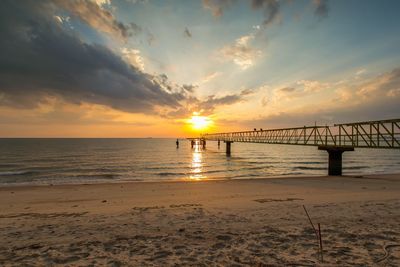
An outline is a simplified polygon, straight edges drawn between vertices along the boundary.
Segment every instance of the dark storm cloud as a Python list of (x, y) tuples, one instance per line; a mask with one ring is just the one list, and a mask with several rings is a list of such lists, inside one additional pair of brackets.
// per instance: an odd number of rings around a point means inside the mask
[(147, 74), (127, 64), (118, 56), (104, 46), (85, 43), (69, 31), (54, 19), (54, 13), (59, 7), (46, 1), (5, 1), (0, 2), (0, 104), (28, 108), (35, 107), (45, 96), (59, 97), (72, 103), (80, 103), (85, 102), (104, 105), (124, 111), (149, 113), (153, 112), (155, 106), (163, 106), (173, 108), (180, 108), (180, 101), (184, 100), (187, 94), (183, 88), (171, 85), (166, 78)]

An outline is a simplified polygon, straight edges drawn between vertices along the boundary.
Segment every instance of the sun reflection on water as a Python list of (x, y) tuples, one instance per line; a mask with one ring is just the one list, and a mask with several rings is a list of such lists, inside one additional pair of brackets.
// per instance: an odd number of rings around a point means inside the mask
[(203, 167), (202, 152), (200, 148), (200, 144), (196, 143), (193, 148), (191, 166), (191, 173), (189, 177), (192, 180), (199, 180), (207, 178), (204, 174), (203, 176)]

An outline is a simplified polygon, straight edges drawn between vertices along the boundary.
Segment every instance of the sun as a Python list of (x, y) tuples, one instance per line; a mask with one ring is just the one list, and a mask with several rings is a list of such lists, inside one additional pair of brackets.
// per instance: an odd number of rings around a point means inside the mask
[(212, 121), (211, 119), (205, 116), (201, 116), (194, 113), (192, 117), (188, 120), (188, 122), (194, 130), (204, 130), (208, 128), (211, 125)]

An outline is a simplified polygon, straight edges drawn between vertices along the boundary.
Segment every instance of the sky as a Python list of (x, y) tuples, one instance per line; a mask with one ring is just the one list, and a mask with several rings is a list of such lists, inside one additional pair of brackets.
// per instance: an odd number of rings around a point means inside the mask
[(0, 6), (0, 137), (188, 137), (204, 133), (301, 126), (318, 124), (323, 125), (346, 122), (400, 118), (400, 112), (400, 1), (344, 0), (197, 0), (190, 1), (156, 0), (2, 0)]

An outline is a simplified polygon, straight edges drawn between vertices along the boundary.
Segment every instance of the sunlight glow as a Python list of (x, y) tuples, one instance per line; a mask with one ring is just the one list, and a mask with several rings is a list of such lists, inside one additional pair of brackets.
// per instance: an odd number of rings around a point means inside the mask
[(212, 123), (211, 119), (205, 116), (200, 116), (196, 114), (198, 113), (194, 113), (193, 115), (188, 121), (191, 125), (194, 130), (204, 130), (208, 128), (211, 124)]

